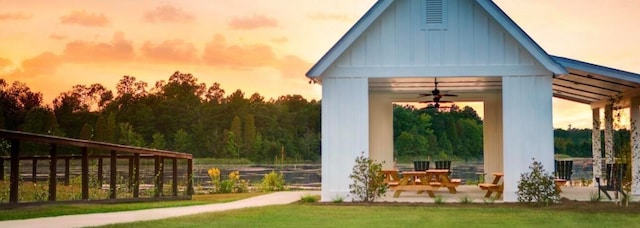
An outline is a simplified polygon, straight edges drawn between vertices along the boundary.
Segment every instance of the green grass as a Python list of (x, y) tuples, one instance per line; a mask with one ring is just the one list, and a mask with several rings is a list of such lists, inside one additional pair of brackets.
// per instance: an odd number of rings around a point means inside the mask
[(294, 204), (288, 205), (253, 208), (214, 213), (207, 213), (170, 219), (105, 226), (109, 227), (422, 227), (426, 226), (443, 227), (575, 227), (608, 227), (627, 226), (631, 224), (640, 224), (640, 216), (626, 213), (580, 213), (568, 211), (559, 211), (547, 208), (510, 208), (490, 207), (406, 206), (359, 206)]
[(263, 194), (265, 193), (234, 193), (232, 194), (220, 194), (198, 195), (194, 195), (192, 200), (166, 201), (156, 202), (125, 203), (113, 204), (61, 204), (27, 207), (8, 210), (0, 210), (0, 220), (10, 220), (57, 216), (64, 215), (79, 214), (98, 213), (124, 211), (147, 209), (156, 208), (186, 206), (230, 202)]

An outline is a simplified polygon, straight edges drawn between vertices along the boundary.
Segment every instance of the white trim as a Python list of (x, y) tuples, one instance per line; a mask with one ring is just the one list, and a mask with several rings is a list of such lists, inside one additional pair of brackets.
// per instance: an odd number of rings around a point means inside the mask
[(457, 65), (455, 66), (432, 66), (410, 67), (395, 66), (393, 67), (353, 67), (341, 68), (339, 67), (333, 68), (331, 73), (332, 77), (344, 77), (348, 76), (376, 78), (397, 77), (433, 77), (466, 76), (470, 75), (477, 76), (493, 76), (509, 74), (516, 75), (548, 75), (552, 73), (540, 65)]
[(566, 68), (570, 68), (591, 73), (613, 78), (627, 81), (631, 82), (640, 83), (640, 74), (630, 72), (598, 65), (569, 58), (557, 56), (551, 56), (554, 60), (561, 65)]

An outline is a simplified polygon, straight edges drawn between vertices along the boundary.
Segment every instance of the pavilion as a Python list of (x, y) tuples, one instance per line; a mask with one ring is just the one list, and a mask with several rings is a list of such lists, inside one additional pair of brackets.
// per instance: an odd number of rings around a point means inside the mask
[[(553, 167), (554, 157), (552, 109), (552, 96), (589, 105), (593, 111), (593, 139), (594, 177), (601, 175), (600, 110), (604, 108), (605, 162), (613, 162), (613, 126), (612, 110), (616, 107), (631, 107), (631, 123), (640, 125), (640, 75), (576, 60), (549, 55), (495, 4), (490, 0), (379, 0), (363, 16), (308, 72), (307, 77), (322, 85), (322, 201), (330, 201), (337, 197), (348, 198), (351, 171), (355, 158), (362, 153), (390, 168), (393, 162), (393, 102), (417, 102), (418, 94), (432, 90), (436, 77), (442, 89), (457, 94), (456, 101), (484, 102), (484, 169), (486, 173), (504, 172), (504, 202), (516, 201), (517, 182), (521, 173), (528, 172), (533, 157), (547, 167)], [(633, 194), (640, 194), (639, 172), (640, 150), (638, 139), (632, 139)], [(639, 135), (637, 128), (630, 135)]]

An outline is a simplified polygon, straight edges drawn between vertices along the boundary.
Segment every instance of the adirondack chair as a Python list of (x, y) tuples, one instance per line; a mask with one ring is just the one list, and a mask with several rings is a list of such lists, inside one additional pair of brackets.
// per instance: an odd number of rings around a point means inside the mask
[(445, 161), (435, 161), (435, 165), (436, 169), (444, 169), (449, 170), (449, 176), (451, 173), (451, 161), (449, 160)]
[(559, 160), (555, 160), (555, 179), (556, 187), (561, 191), (559, 187), (565, 185), (568, 181), (571, 187), (572, 186), (573, 186), (571, 178), (573, 171), (572, 172), (573, 161)]
[(429, 169), (430, 163), (429, 161), (414, 161), (414, 171), (425, 171)]
[[(613, 198), (609, 195), (608, 191), (612, 191), (621, 193), (624, 197), (628, 197), (622, 188), (622, 181), (624, 181), (627, 164), (623, 163), (618, 164), (606, 164), (606, 171), (605, 175), (606, 185), (602, 186), (600, 182), (600, 178), (596, 176), (596, 181), (598, 185), (599, 191), (599, 198), (600, 196), (600, 192), (603, 192), (610, 201)], [(616, 197), (617, 199), (617, 194)]]

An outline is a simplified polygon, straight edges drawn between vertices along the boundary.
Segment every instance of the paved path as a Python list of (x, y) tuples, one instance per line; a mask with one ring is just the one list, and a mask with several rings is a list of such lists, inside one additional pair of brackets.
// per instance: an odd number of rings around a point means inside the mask
[(301, 196), (308, 194), (319, 194), (319, 192), (301, 191), (293, 191), (289, 192), (277, 192), (273, 193), (227, 203), (213, 204), (193, 206), (151, 209), (132, 211), (75, 215), (18, 220), (0, 221), (0, 227), (4, 228), (15, 227), (19, 228), (42, 227), (52, 228), (59, 227), (76, 227), (97, 226), (118, 223), (125, 223), (130, 222), (161, 219), (188, 215), (209, 212), (213, 212), (236, 209), (272, 205), (288, 204), (300, 200)]

